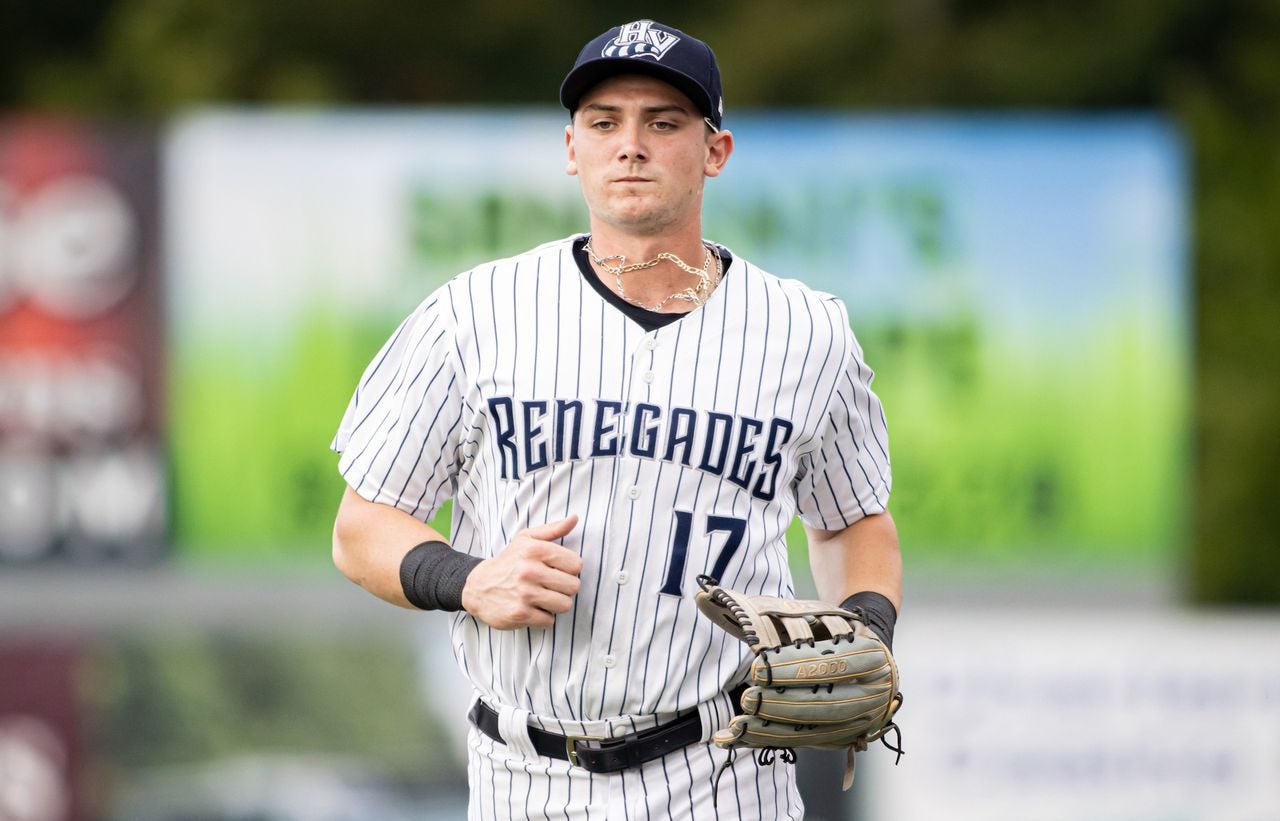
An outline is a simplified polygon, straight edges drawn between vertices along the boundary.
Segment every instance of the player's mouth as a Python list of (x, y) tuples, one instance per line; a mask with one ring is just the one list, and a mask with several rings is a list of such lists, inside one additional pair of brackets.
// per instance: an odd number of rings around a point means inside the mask
[(615, 179), (614, 182), (619, 183), (637, 183), (652, 182), (652, 179), (636, 176), (629, 176)]

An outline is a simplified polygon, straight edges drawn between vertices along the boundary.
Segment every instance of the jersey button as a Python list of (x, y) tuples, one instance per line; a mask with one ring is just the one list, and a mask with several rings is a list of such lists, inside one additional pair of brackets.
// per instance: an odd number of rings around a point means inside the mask
[(641, 491), (639, 487), (633, 487), (628, 490), (627, 494), (630, 499), (635, 500), (639, 498), (641, 494)]
[(628, 572), (624, 571), (619, 571), (615, 576), (616, 582), (620, 585), (626, 584), (629, 578)]
[(642, 380), (646, 383), (650, 384), (654, 382), (655, 376), (654, 372), (650, 371), (647, 371), (642, 374)]
[(616, 666), (616, 657), (611, 654), (604, 656), (602, 660), (603, 666), (607, 668), (612, 668)]
[(657, 340), (652, 338), (647, 338), (644, 343), (644, 348), (651, 351), (656, 349), (658, 346)]

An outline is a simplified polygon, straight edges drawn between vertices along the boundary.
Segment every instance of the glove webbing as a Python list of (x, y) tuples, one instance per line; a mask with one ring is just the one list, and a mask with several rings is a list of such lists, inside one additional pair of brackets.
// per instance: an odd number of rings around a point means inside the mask
[[(733, 635), (744, 641), (755, 650), (778, 648), (786, 644), (808, 643), (811, 647), (816, 640), (835, 639), (844, 636), (852, 636), (855, 631), (847, 619), (831, 614), (791, 616), (781, 612), (759, 610), (750, 602), (740, 600), (724, 593), (717, 580), (707, 575), (699, 575), (696, 580), (715, 602), (731, 613), (732, 619), (726, 616), (724, 627)], [(820, 624), (827, 635), (817, 635), (813, 628)]]

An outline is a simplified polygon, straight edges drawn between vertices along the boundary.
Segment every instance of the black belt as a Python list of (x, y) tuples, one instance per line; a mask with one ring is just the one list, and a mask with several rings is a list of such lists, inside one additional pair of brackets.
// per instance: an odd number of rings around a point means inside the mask
[[(528, 734), (534, 748), (540, 755), (563, 760), (597, 773), (617, 772), (655, 759), (700, 740), (703, 730), (698, 713), (695, 709), (664, 725), (614, 738), (601, 738), (557, 735), (529, 726)], [(495, 740), (506, 743), (500, 733), (498, 713), (481, 701), (477, 701), (467, 716), (484, 733)]]

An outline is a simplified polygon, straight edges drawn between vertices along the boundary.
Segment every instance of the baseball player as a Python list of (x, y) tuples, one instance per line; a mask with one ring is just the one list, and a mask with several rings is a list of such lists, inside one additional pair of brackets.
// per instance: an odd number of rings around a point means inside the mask
[[(800, 818), (803, 811), (789, 757), (735, 755), (708, 742), (737, 715), (750, 650), (700, 614), (693, 600), (706, 576), (751, 595), (794, 596), (784, 532), (798, 514), (808, 530), (813, 574), (823, 600), (856, 608), (887, 646), (902, 593), (896, 529), (886, 508), (891, 484), (884, 414), (840, 300), (770, 274), (700, 234), (704, 182), (725, 170), (735, 139), (722, 125), (721, 76), (710, 47), (680, 30), (643, 19), (610, 30), (584, 46), (559, 93), (572, 118), (564, 133), (568, 174), (579, 177), (591, 229), (461, 273), (431, 295), (404, 321), (366, 369), (332, 444), (348, 486), (334, 526), (334, 561), (343, 573), (375, 595), (399, 606), (448, 611), (455, 659), (474, 689), (469, 745), (470, 818)], [(454, 499), (450, 540), (425, 524), (445, 499)]]

